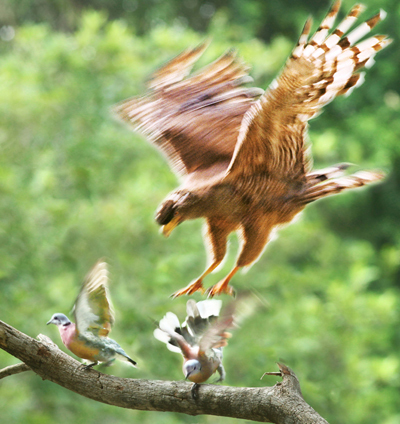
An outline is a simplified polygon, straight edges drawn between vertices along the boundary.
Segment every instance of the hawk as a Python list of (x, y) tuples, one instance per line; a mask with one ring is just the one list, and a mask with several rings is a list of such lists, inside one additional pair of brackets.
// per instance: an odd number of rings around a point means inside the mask
[(240, 250), (235, 266), (223, 280), (206, 290), (210, 297), (223, 293), (234, 294), (228, 283), (238, 270), (255, 262), (264, 250), (273, 229), (292, 220), (307, 204), (323, 197), (368, 184), (383, 179), (383, 173), (366, 171), (344, 176), (348, 164), (340, 164), (321, 170), (312, 170), (307, 140), (308, 121), (337, 96), (349, 93), (363, 82), (364, 74), (358, 70), (373, 64), (375, 54), (392, 42), (385, 35), (376, 35), (359, 42), (386, 14), (382, 11), (349, 32), (364, 7), (357, 4), (334, 30), (330, 32), (340, 7), (340, 1), (336, 1), (313, 36), (309, 38), (311, 19), (307, 20), (298, 42), (280, 74), (265, 91), (244, 86), (252, 80), (248, 75), (248, 69), (231, 50), (208, 66), (190, 76), (192, 67), (206, 48), (206, 43), (185, 51), (173, 59), (155, 73), (149, 83), (149, 92), (143, 97), (129, 99), (116, 106), (116, 114), (145, 135), (168, 158), (171, 167), (183, 182), (160, 205), (155, 218), (167, 237), (178, 224), (190, 219), (205, 218), (205, 242), (211, 261), (203, 273), (186, 287), (174, 293), (173, 297), (204, 290), (203, 279), (219, 265), (226, 255), (228, 234), (238, 232), (241, 242)]

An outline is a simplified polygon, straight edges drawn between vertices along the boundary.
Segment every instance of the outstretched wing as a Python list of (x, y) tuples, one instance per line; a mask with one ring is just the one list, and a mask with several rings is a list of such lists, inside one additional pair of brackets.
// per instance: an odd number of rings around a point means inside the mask
[(154, 330), (153, 334), (155, 338), (165, 343), (170, 351), (181, 353), (185, 357), (189, 357), (191, 349), (191, 343), (193, 340), (193, 336), (188, 333), (186, 329), (182, 329), (178, 319), (176, 315), (172, 312), (168, 312), (159, 323), (159, 327)]
[(199, 354), (205, 353), (206, 354), (209, 349), (215, 348), (219, 348), (223, 347), (227, 345), (227, 340), (232, 335), (226, 331), (234, 326), (234, 319), (235, 303), (231, 302), (223, 311), (222, 315), (212, 323), (202, 336), (199, 343)]
[(307, 21), (297, 45), (278, 79), (274, 81), (262, 97), (250, 109), (244, 117), (237, 144), (228, 172), (231, 177), (251, 175), (262, 173), (272, 174), (279, 178), (294, 178), (304, 176), (308, 169), (308, 159), (306, 155), (306, 137), (307, 121), (318, 114), (322, 107), (339, 95), (349, 92), (363, 81), (363, 73), (356, 73), (362, 67), (372, 63), (375, 54), (391, 42), (384, 36), (376, 35), (358, 43), (384, 16), (383, 10), (344, 37), (362, 10), (362, 5), (356, 5), (332, 33), (328, 35), (340, 7), (340, 1), (336, 1), (312, 38), (308, 41), (312, 20)]
[(74, 307), (74, 313), (76, 325), (79, 332), (84, 332), (89, 331), (98, 336), (107, 336), (109, 333), (114, 322), (114, 316), (110, 297), (108, 291), (108, 277), (107, 264), (100, 259), (94, 266), (85, 279), (80, 292), (76, 300)]
[(217, 319), (219, 315), (222, 304), (221, 300), (211, 299), (200, 301), (196, 303), (193, 299), (189, 299), (186, 306), (187, 312), (187, 316), (185, 321), (182, 326), (183, 328), (187, 328), (190, 335), (192, 335), (193, 339), (192, 345), (199, 345), (200, 341), (203, 336)]
[(208, 332), (218, 317), (222, 302), (214, 299), (196, 302), (190, 298), (187, 303), (187, 316), (185, 322), (181, 325), (176, 315), (172, 312), (168, 312), (159, 323), (158, 328), (154, 330), (154, 334), (155, 338), (167, 344), (168, 349), (175, 352), (181, 352), (185, 358), (189, 358), (195, 352), (192, 348), (196, 349), (202, 339)]
[(149, 85), (150, 92), (145, 97), (129, 99), (116, 106), (115, 110), (118, 116), (133, 125), (135, 129), (147, 136), (150, 141), (166, 155), (173, 170), (181, 177), (198, 170), (206, 170), (217, 164), (224, 163), (226, 169), (232, 157), (239, 132), (240, 124), (245, 113), (263, 91), (255, 88), (246, 88), (242, 85), (252, 80), (247, 75), (248, 68), (237, 59), (234, 52), (230, 51), (211, 64), (189, 78), (191, 68), (207, 47), (207, 42), (183, 52), (155, 73)]

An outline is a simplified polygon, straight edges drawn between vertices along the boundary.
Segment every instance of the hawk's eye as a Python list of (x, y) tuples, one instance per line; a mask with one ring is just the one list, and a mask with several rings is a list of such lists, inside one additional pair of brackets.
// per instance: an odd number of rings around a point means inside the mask
[(157, 213), (155, 218), (156, 222), (160, 225), (165, 225), (169, 223), (174, 217), (177, 207), (175, 202), (171, 200), (169, 200), (164, 203), (163, 203), (161, 207)]

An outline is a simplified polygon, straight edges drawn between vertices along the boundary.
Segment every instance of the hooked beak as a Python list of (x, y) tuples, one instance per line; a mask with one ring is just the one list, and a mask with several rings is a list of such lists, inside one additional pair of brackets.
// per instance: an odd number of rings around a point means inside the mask
[(177, 215), (167, 224), (162, 226), (162, 234), (166, 237), (168, 237), (177, 225), (179, 225), (181, 221), (181, 217), (178, 215)]

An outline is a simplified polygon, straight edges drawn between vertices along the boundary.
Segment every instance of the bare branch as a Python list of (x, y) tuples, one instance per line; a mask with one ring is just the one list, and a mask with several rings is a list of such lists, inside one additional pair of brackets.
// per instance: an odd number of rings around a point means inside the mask
[(28, 366), (24, 363), (21, 363), (6, 367), (0, 370), (0, 379), (4, 378), (8, 376), (31, 370), (29, 366)]
[(60, 350), (55, 344), (42, 337), (42, 341), (35, 340), (0, 320), (0, 348), (21, 360), (43, 379), (49, 380), (81, 395), (100, 402), (120, 407), (140, 410), (177, 412), (193, 415), (204, 414), (239, 418), (256, 421), (280, 424), (328, 424), (303, 399), (297, 378), (291, 370), (283, 365), (279, 364), (283, 381), (272, 387), (256, 388), (245, 388), (209, 385), (201, 385), (197, 399), (193, 400), (190, 392), (191, 384), (181, 381), (164, 381), (121, 378), (104, 374), (95, 370), (84, 370), (80, 363)]

